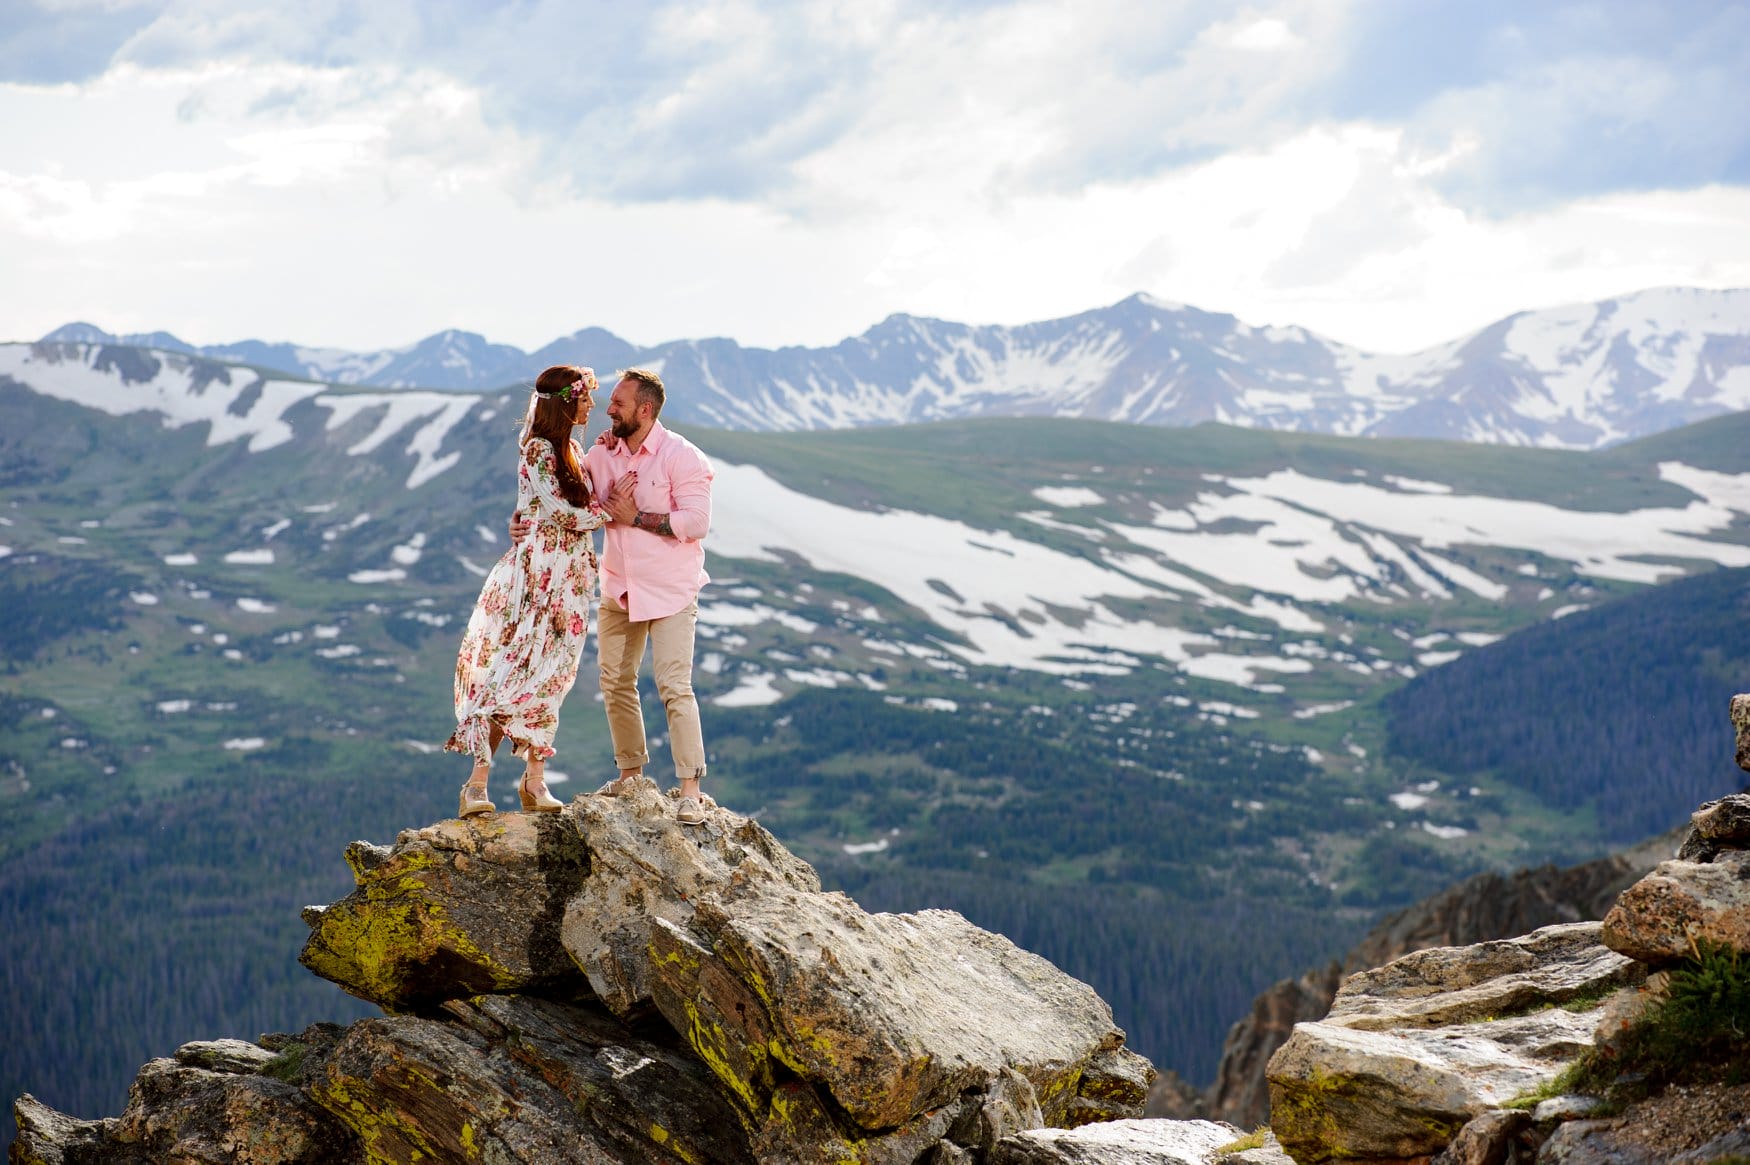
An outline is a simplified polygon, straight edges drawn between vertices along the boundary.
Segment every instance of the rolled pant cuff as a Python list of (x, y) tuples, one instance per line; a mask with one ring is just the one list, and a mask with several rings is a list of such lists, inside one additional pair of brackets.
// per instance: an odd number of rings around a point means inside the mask
[(648, 751), (640, 754), (628, 755), (617, 754), (615, 758), (616, 767), (623, 771), (635, 769), (642, 769), (648, 765), (650, 759)]

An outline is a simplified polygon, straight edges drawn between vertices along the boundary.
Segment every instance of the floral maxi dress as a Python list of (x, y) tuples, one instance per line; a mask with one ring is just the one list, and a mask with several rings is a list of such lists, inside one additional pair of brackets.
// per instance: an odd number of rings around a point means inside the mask
[(545, 439), (533, 438), (524, 443), (519, 471), (518, 506), (535, 528), (503, 555), (488, 574), (460, 645), (453, 694), (458, 728), (443, 747), (472, 755), (478, 763), (490, 763), (490, 730), (496, 723), (511, 742), (514, 754), (530, 760), (552, 757), (559, 707), (574, 683), (588, 626), (591, 600), (597, 586), (597, 563), (589, 534), (606, 520), (593, 496), (585, 508), (572, 507), (560, 493), (554, 449)]

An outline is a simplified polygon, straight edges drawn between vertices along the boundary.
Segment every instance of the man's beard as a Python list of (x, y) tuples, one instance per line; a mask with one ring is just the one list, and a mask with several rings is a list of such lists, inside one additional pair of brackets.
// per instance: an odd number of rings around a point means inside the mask
[(611, 430), (616, 439), (626, 440), (637, 432), (637, 426), (634, 421), (622, 419), (612, 421)]

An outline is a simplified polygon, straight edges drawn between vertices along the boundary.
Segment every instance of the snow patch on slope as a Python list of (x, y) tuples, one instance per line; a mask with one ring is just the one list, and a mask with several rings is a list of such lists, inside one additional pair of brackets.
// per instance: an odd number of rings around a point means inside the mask
[[(294, 431), (283, 415), (290, 407), (322, 391), (321, 385), (260, 378), (258, 374), (242, 367), (222, 368), (197, 388), (197, 369), (213, 369), (173, 357), (158, 356), (160, 367), (150, 380), (129, 381), (115, 365), (96, 368), (102, 348), (86, 348), (78, 358), (39, 357), (29, 345), (0, 345), (0, 374), (20, 381), (37, 393), (118, 416), (147, 412), (161, 413), (166, 429), (205, 422), (211, 426), (207, 442), (210, 447), (246, 437), (250, 452), (264, 451), (291, 440)], [(236, 410), (248, 392), (260, 388), (254, 400), (241, 413)]]
[[(1377, 595), (1391, 581), (1385, 563), (1396, 564), (1415, 587), (1438, 598), (1452, 584), (1485, 598), (1500, 599), (1506, 587), (1432, 550), (1497, 546), (1567, 560), (1582, 574), (1650, 584), (1682, 571), (1679, 567), (1646, 559), (1667, 558), (1709, 561), (1728, 566), (1750, 565), (1750, 547), (1705, 538), (1730, 526), (1732, 508), (1745, 504), (1743, 479), (1690, 471), (1682, 484), (1709, 499), (1682, 508), (1656, 507), (1621, 513), (1569, 510), (1546, 503), (1475, 495), (1400, 493), (1363, 482), (1330, 481), (1285, 468), (1262, 477), (1219, 479), (1232, 493), (1205, 492), (1182, 511), (1163, 511), (1151, 527), (1113, 527), (1116, 531), (1185, 568), (1226, 583), (1312, 602), (1339, 602)], [(1231, 518), (1256, 525), (1250, 533), (1212, 533), (1202, 528)], [(1380, 541), (1381, 534), (1401, 540), (1394, 552)]]
[[(1129, 671), (1123, 657), (1149, 654), (1179, 664), (1187, 673), (1246, 683), (1260, 670), (1292, 672), (1310, 668), (1302, 661), (1192, 651), (1220, 646), (1214, 637), (1119, 616), (1106, 600), (1156, 600), (1174, 597), (1162, 587), (1100, 562), (1059, 552), (1002, 531), (979, 530), (952, 519), (902, 510), (859, 511), (792, 491), (756, 467), (719, 463), (714, 489), (714, 524), (708, 545), (713, 555), (771, 561), (783, 550), (796, 555), (820, 570), (847, 573), (877, 583), (963, 642), (943, 645), (968, 662), (1062, 674)], [(1078, 613), (1073, 624), (1062, 617), (1065, 610)]]

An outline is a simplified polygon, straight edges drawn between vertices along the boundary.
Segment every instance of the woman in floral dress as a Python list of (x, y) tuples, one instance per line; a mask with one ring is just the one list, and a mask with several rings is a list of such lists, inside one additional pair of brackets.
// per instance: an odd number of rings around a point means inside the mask
[(496, 563), (486, 579), (459, 649), (454, 690), (457, 729), (443, 747), (474, 756), (474, 768), (460, 795), (460, 816), (494, 811), (486, 789), (494, 751), (505, 737), (527, 764), (518, 790), (524, 810), (556, 811), (563, 806), (544, 786), (544, 764), (552, 754), (560, 706), (575, 681), (597, 579), (597, 562), (589, 533), (605, 522), (570, 432), (589, 418), (596, 381), (588, 368), (555, 366), (540, 373), (525, 422), (518, 475), (518, 507), (535, 526)]

